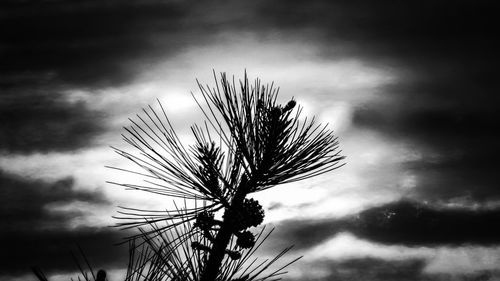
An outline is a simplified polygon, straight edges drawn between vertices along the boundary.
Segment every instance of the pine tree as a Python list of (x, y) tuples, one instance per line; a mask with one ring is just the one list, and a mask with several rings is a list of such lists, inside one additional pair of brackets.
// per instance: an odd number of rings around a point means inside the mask
[[(327, 127), (316, 123), (315, 119), (300, 118), (302, 108), (292, 99), (284, 106), (277, 103), (278, 90), (272, 85), (262, 85), (258, 78), (250, 84), (247, 75), (237, 84), (223, 73), (218, 78), (214, 71), (215, 86), (203, 85), (197, 80), (202, 98), (193, 96), (206, 118), (203, 126), (194, 125), (190, 128), (196, 141), (194, 145), (185, 147), (174, 130), (161, 103), (157, 111), (150, 106), (127, 127), (123, 139), (135, 149), (130, 151), (114, 148), (117, 153), (137, 164), (141, 171), (127, 171), (144, 176), (145, 184), (114, 183), (131, 189), (144, 191), (184, 200), (184, 207), (162, 212), (124, 208), (119, 218), (125, 221), (118, 225), (125, 228), (138, 227), (142, 232), (131, 238), (131, 264), (128, 277), (149, 280), (261, 280), (272, 279), (282, 274), (282, 269), (266, 273), (267, 268), (290, 249), (286, 249), (269, 262), (258, 265), (251, 263), (250, 258), (267, 235), (262, 231), (256, 236), (250, 229), (262, 224), (264, 217), (263, 207), (248, 195), (282, 184), (304, 180), (338, 168), (343, 158), (340, 154), (337, 139)], [(221, 219), (216, 219), (216, 214), (222, 214)], [(134, 253), (140, 253), (140, 258), (135, 257)], [(138, 238), (141, 246), (135, 245)]]
[[(226, 281), (279, 280), (284, 273), (284, 269), (298, 258), (274, 269), (270, 267), (292, 248), (285, 248), (273, 258), (261, 261), (254, 257), (257, 250), (273, 231), (266, 231), (265, 226), (256, 232), (251, 229), (263, 224), (265, 214), (262, 206), (248, 195), (279, 185), (307, 179), (334, 170), (342, 165), (337, 139), (327, 127), (316, 123), (315, 119), (300, 119), (301, 109), (293, 99), (283, 106), (277, 103), (278, 90), (271, 85), (262, 85), (258, 78), (251, 85), (246, 74), (238, 86), (223, 73), (218, 78), (214, 71), (215, 87), (204, 86), (197, 80), (202, 98), (193, 96), (206, 118), (203, 126), (193, 125), (191, 129), (195, 139), (195, 144), (185, 147), (173, 128), (162, 105), (158, 100), (159, 111), (150, 106), (127, 127), (121, 137), (132, 147), (130, 151), (114, 148), (117, 153), (135, 163), (140, 170), (128, 170), (116, 167), (111, 168), (137, 175), (144, 179), (143, 184), (110, 182), (124, 187), (182, 200), (183, 205), (167, 211), (154, 211), (121, 207), (118, 226), (124, 229), (135, 228), (140, 233), (126, 238), (129, 244), (129, 263), (125, 280), (169, 281)], [(100, 270), (96, 275), (82, 250), (79, 250), (89, 271), (78, 263), (83, 280), (106, 280), (106, 271)], [(39, 268), (33, 268), (34, 273), (40, 281), (48, 280)]]

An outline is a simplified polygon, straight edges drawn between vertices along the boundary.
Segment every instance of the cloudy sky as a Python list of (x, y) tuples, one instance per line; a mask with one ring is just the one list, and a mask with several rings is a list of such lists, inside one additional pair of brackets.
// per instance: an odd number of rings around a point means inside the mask
[(103, 167), (127, 165), (108, 146), (124, 147), (120, 135), (129, 118), (159, 98), (163, 103), (179, 134), (188, 135), (190, 125), (202, 120), (189, 92), (199, 93), (195, 79), (212, 84), (212, 68), (241, 78), (246, 68), (249, 76), (280, 85), (280, 100), (286, 102), (293, 96), (309, 115), (314, 115), (333, 129), (339, 137), (347, 165), (331, 173), (299, 184), (281, 186), (255, 195), (266, 209), (266, 223), (277, 227), (267, 252), (295, 243), (294, 254), (305, 257), (290, 269), (289, 280), (500, 280), (500, 189), (498, 175), (500, 168), (500, 105), (498, 77), (498, 29), (494, 28), (498, 14), (491, 1), (316, 1), (282, 0), (272, 1), (94, 0), (72, 1), (57, 0), (35, 1), (6, 0), (0, 4), (0, 234), (0, 280), (32, 280), (28, 267), (38, 265), (56, 280), (62, 280), (76, 270), (70, 254), (78, 242), (96, 266), (107, 269), (116, 281), (127, 261), (126, 248), (111, 246), (125, 234), (107, 226), (116, 223), (111, 217), (120, 206), (160, 209), (167, 199), (123, 190), (104, 181), (130, 177)]

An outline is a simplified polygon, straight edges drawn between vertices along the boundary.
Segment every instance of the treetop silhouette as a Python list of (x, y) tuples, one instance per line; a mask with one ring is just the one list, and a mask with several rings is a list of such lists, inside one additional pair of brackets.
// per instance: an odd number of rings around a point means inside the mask
[[(268, 189), (278, 185), (307, 179), (335, 169), (342, 166), (338, 140), (326, 125), (317, 124), (316, 119), (301, 118), (302, 109), (293, 99), (282, 105), (277, 103), (278, 89), (272, 84), (263, 85), (259, 79), (249, 82), (247, 75), (237, 83), (221, 73), (218, 77), (214, 71), (215, 86), (203, 85), (197, 80), (201, 95), (192, 95), (206, 119), (203, 125), (192, 125), (191, 130), (194, 137), (194, 144), (185, 146), (174, 129), (162, 104), (158, 100), (159, 110), (150, 106), (134, 119), (130, 119), (131, 125), (124, 128), (123, 139), (133, 149), (112, 148), (120, 155), (136, 164), (137, 171), (116, 167), (111, 168), (136, 175), (144, 180), (139, 184), (111, 182), (129, 189), (143, 191), (179, 200), (172, 210), (150, 210), (122, 207), (117, 225), (123, 229), (134, 228), (138, 230), (138, 234), (128, 237), (130, 256), (126, 280), (167, 280), (222, 281), (279, 280), (284, 272), (284, 268), (298, 259), (272, 270), (271, 266), (292, 248), (285, 248), (273, 258), (261, 261), (253, 256), (272, 231), (266, 231), (265, 226), (255, 233), (251, 229), (263, 223), (265, 212), (259, 202), (247, 195)], [(90, 275), (81, 270), (85, 280), (90, 280)], [(86, 260), (93, 277), (95, 275)]]
[[(119, 227), (138, 227), (142, 229), (141, 234), (132, 238), (142, 237), (148, 241), (174, 229), (175, 235), (164, 240), (175, 253), (177, 244), (186, 252), (196, 251), (197, 262), (193, 263), (190, 270), (180, 267), (171, 272), (172, 276), (180, 276), (186, 273), (183, 278), (202, 281), (227, 280), (234, 278), (238, 271), (231, 273), (226, 272), (232, 261), (240, 260), (245, 249), (253, 249), (257, 237), (247, 229), (261, 225), (265, 213), (259, 202), (246, 196), (252, 193), (262, 191), (277, 185), (304, 180), (338, 168), (343, 158), (338, 148), (338, 140), (326, 126), (317, 123), (314, 117), (301, 120), (302, 109), (293, 98), (284, 106), (277, 103), (278, 89), (272, 84), (264, 86), (258, 78), (250, 83), (247, 75), (237, 84), (223, 73), (218, 78), (214, 71), (215, 86), (203, 85), (197, 80), (202, 97), (193, 96), (206, 118), (204, 125), (193, 125), (191, 129), (196, 144), (186, 147), (175, 132), (163, 106), (159, 103), (159, 111), (150, 106), (126, 128), (122, 138), (136, 150), (130, 151), (114, 148), (117, 153), (137, 164), (141, 171), (128, 171), (145, 177), (144, 184), (114, 183), (131, 189), (139, 190), (195, 202), (184, 207), (163, 212), (124, 208), (121, 212)], [(221, 219), (215, 219), (215, 214), (219, 211), (223, 213)], [(257, 280), (257, 275), (248, 275), (247, 280)], [(154, 226), (147, 232), (143, 226)], [(184, 232), (180, 233), (176, 228), (183, 228)], [(159, 227), (158, 222), (166, 223)], [(192, 226), (188, 230), (186, 224)], [(188, 239), (191, 245), (186, 245)]]

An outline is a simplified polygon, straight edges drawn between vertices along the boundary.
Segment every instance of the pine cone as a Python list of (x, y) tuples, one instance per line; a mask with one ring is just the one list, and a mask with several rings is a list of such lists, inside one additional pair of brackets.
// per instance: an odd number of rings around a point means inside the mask
[(199, 227), (202, 230), (209, 230), (214, 224), (214, 214), (206, 211), (199, 213), (196, 216), (196, 220), (193, 226), (195, 227)]
[(254, 246), (255, 242), (255, 238), (253, 234), (249, 231), (244, 231), (242, 232), (237, 234), (237, 238), (238, 236), (236, 243), (239, 247), (244, 248), (250, 248)]
[(245, 199), (242, 205), (238, 208), (230, 209), (228, 213), (229, 217), (223, 219), (227, 219), (233, 228), (234, 232), (240, 231), (250, 227), (259, 225), (263, 222), (264, 216), (264, 211), (262, 207), (257, 200), (251, 199)]

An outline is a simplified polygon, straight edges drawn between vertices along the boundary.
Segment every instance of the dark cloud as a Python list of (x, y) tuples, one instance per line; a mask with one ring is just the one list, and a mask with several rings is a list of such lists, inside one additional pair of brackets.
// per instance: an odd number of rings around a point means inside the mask
[(307, 265), (310, 269), (317, 269), (324, 273), (321, 277), (306, 277), (299, 279), (306, 281), (322, 281), (345, 280), (368, 281), (386, 280), (389, 281), (447, 281), (451, 280), (464, 281), (481, 281), (494, 280), (500, 276), (499, 270), (485, 270), (466, 273), (450, 273), (446, 274), (442, 273), (429, 273), (425, 272), (426, 261), (418, 259), (398, 260), (388, 260), (373, 258), (357, 258), (337, 261), (333, 260), (319, 260), (313, 264)]
[(29, 233), (38, 229), (43, 230), (47, 230), (67, 227), (68, 222), (72, 219), (86, 215), (81, 211), (77, 211), (66, 213), (56, 213), (50, 212), (47, 207), (51, 204), (67, 204), (75, 202), (84, 202), (99, 205), (109, 204), (109, 202), (101, 192), (79, 191), (74, 189), (74, 180), (70, 177), (61, 179), (54, 182), (49, 182), (38, 180), (29, 180), (17, 175), (8, 174), (0, 171), (0, 222), (1, 224), (0, 233), (17, 232), (21, 231)]
[(0, 31), (2, 35), (1, 68), (3, 87), (22, 84), (34, 84), (42, 77), (49, 77), (52, 83), (74, 85), (87, 87), (127, 82), (140, 70), (134, 65), (128, 65), (135, 60), (145, 60), (154, 59), (159, 49), (154, 47), (154, 42), (160, 31), (170, 44), (160, 46), (161, 51), (176, 50), (179, 37), (175, 35), (182, 24), (179, 19), (185, 12), (182, 4), (177, 1), (129, 1), (125, 3), (117, 1), (101, 1), (87, 0), (76, 3), (69, 1), (11, 1), (1, 4)]
[(124, 234), (114, 229), (78, 228), (73, 229), (69, 225), (71, 220), (85, 215), (83, 211), (51, 212), (49, 208), (50, 204), (68, 204), (76, 202), (85, 202), (95, 205), (110, 204), (100, 192), (77, 191), (73, 189), (73, 178), (66, 178), (53, 182), (48, 182), (37, 180), (28, 180), (19, 176), (2, 173), (0, 175), (0, 236), (2, 243), (2, 251), (0, 251), (0, 275), (13, 275), (25, 273), (29, 271), (30, 266), (38, 266), (49, 272), (68, 272), (77, 270), (76, 266), (71, 257), (70, 250), (75, 250), (78, 243), (82, 248), (89, 258), (93, 261), (95, 266), (126, 266), (126, 249), (112, 245), (120, 241)]
[[(497, 145), (500, 140), (500, 108), (497, 97), (493, 94), (498, 86), (490, 87), (467, 77), (456, 76), (456, 81), (450, 79), (440, 82), (438, 77), (435, 82), (428, 81), (423, 85), (409, 84), (406, 88), (402, 85), (388, 89), (386, 102), (368, 104), (358, 109), (354, 116), (354, 121), (357, 126), (381, 132), (392, 138), (407, 144), (421, 154), (421, 158), (402, 163), (402, 168), (416, 176), (417, 184), (413, 196), (420, 200), (450, 202), (465, 198), (472, 203), (481, 203), (498, 200), (500, 196), (497, 186), (496, 172), (500, 167), (496, 159), (500, 157), (500, 150)], [(470, 86), (478, 89), (471, 90)]]
[(192, 44), (202, 44), (214, 34), (230, 31), (250, 31), (261, 33), (276, 31), (301, 40), (310, 39), (327, 53), (336, 45), (346, 43), (353, 55), (369, 57), (410, 61), (414, 64), (448, 61), (452, 58), (461, 58), (454, 65), (462, 65), (464, 60), (471, 64), (488, 55), (496, 54), (493, 20), (497, 17), (490, 1), (439, 1), (407, 1), (400, 3), (381, 1), (370, 3), (363, 1), (305, 1), (301, 0), (275, 1), (272, 6), (266, 1), (196, 1), (105, 1), (86, 0), (75, 3), (68, 1), (8, 1), (2, 4), (3, 64), (1, 69), (3, 76), (18, 79), (25, 77), (33, 77), (33, 73), (51, 74), (55, 79), (88, 87), (94, 84), (121, 83), (133, 77), (141, 68), (128, 63), (142, 61), (144, 65), (157, 59), (159, 54), (173, 54)]
[(91, 146), (96, 136), (105, 130), (105, 126), (102, 120), (105, 114), (88, 109), (84, 102), (69, 102), (59, 93), (46, 90), (31, 89), (1, 92), (0, 113), (0, 149), (11, 153), (26, 152), (68, 151)]
[(349, 232), (360, 238), (383, 244), (394, 244), (412, 246), (430, 246), (447, 245), (451, 246), (464, 245), (500, 245), (500, 209), (491, 210), (487, 209), (474, 210), (459, 208), (438, 208), (409, 201), (400, 201), (366, 210), (356, 215), (342, 219), (332, 219), (300, 221), (283, 221), (279, 226), (280, 237), (277, 237), (276, 247), (282, 247), (285, 243), (293, 243), (298, 249), (307, 248), (318, 245), (340, 232)]
[(500, 244), (500, 227), (498, 227), (500, 220), (500, 210), (474, 210), (455, 208), (437, 208), (408, 201), (400, 201), (361, 212), (352, 222), (349, 230), (359, 237), (378, 242), (390, 244), (419, 245), (460, 245), (464, 244), (487, 245)]
[(361, 54), (397, 59), (423, 59), (428, 60), (432, 57), (442, 60), (441, 55), (462, 57), (473, 54), (484, 56), (477, 51), (494, 51), (492, 44), (497, 42), (494, 34), (496, 17), (493, 11), (494, 4), (489, 1), (407, 1), (403, 2), (385, 1), (370, 2), (362, 1), (314, 1), (295, 0), (291, 1), (283, 0), (270, 5), (263, 4), (260, 8), (260, 15), (268, 24), (285, 30), (298, 31), (313, 33), (318, 33), (325, 41), (325, 45), (347, 43)]
[(2, 61), (0, 86), (9, 87), (25, 84), (36, 84), (42, 80), (51, 84), (87, 88), (113, 86), (131, 82), (137, 75), (160, 60), (183, 51), (186, 47), (204, 44), (213, 40), (212, 36), (222, 32), (245, 29), (252, 30), (261, 25), (253, 25), (260, 20), (253, 18), (256, 5), (249, 5), (242, 1), (229, 2), (225, 1), (168, 1), (158, 0), (106, 1), (86, 0), (77, 2), (60, 0), (61, 1), (9, 1), (1, 3), (0, 30), (2, 37), (2, 46), (0, 57)]
[(449, 152), (452, 154), (441, 159), (427, 159), (420, 161), (413, 161), (404, 163), (403, 167), (417, 176), (417, 185), (411, 193), (411, 197), (431, 202), (461, 204), (468, 205), (487, 204), (491, 201), (496, 203), (500, 198), (500, 193), (498, 189), (498, 182), (496, 174), (500, 166), (494, 159), (500, 156), (499, 152), (489, 150), (495, 147), (494, 140), (474, 143), (478, 146), (474, 148), (467, 147), (462, 149), (457, 152)]

